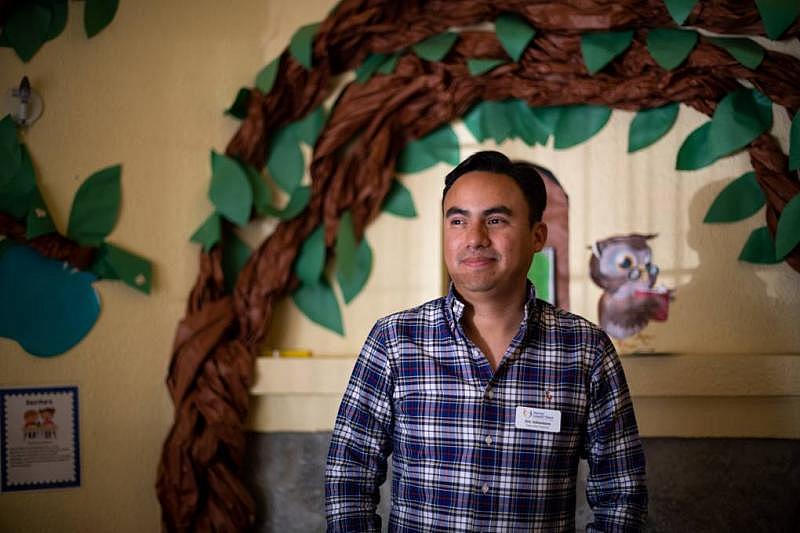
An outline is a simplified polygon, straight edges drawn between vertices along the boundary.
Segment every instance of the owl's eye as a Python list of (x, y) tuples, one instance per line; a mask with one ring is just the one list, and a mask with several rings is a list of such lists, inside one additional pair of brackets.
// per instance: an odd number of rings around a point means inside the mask
[(629, 255), (623, 255), (617, 259), (617, 265), (620, 269), (629, 270), (633, 266), (634, 262), (634, 258)]

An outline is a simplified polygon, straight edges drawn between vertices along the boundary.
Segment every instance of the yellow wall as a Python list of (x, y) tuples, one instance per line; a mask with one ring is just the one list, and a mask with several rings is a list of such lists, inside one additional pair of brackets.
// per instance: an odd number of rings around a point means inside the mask
[[(64, 231), (72, 197), (83, 179), (93, 171), (116, 162), (123, 163), (121, 215), (109, 240), (154, 261), (154, 293), (146, 297), (116, 281), (97, 283), (103, 306), (99, 321), (83, 342), (63, 356), (43, 361), (27, 355), (14, 343), (0, 338), (0, 386), (75, 384), (80, 385), (83, 486), (79, 489), (0, 495), (0, 530), (86, 531), (156, 531), (160, 517), (153, 485), (160, 447), (173, 415), (163, 382), (173, 335), (196, 273), (197, 249), (187, 239), (212, 208), (205, 196), (209, 180), (208, 151), (223, 149), (238, 123), (222, 114), (240, 86), (251, 84), (256, 71), (280, 52), (298, 26), (322, 19), (333, 2), (234, 2), (166, 2), (122, 0), (115, 22), (94, 39), (86, 40), (81, 26), (83, 2), (69, 2), (70, 18), (64, 34), (48, 44), (26, 65), (8, 49), (0, 49), (0, 91), (16, 85), (25, 74), (45, 100), (45, 114), (25, 136), (36, 165), (40, 186), (59, 228)], [(634, 156), (625, 155), (627, 127), (632, 115), (616, 111), (609, 126), (589, 143), (566, 151), (510, 145), (502, 149), (547, 166), (558, 176), (571, 198), (572, 309), (595, 320), (598, 291), (586, 277), (587, 245), (614, 232), (659, 232), (652, 245), (666, 284), (679, 287), (670, 322), (652, 327), (657, 349), (693, 355), (626, 360), (643, 428), (647, 434), (798, 436), (797, 385), (781, 383), (779, 368), (796, 377), (800, 334), (800, 276), (784, 265), (762, 267), (738, 263), (735, 258), (750, 229), (762, 224), (762, 215), (726, 228), (699, 223), (710, 202), (727, 181), (748, 169), (747, 155), (737, 155), (696, 173), (671, 171), (679, 143), (703, 118), (683, 107), (678, 125), (658, 144)], [(288, 303), (280, 307), (270, 345), (311, 347), (318, 355), (351, 356), (308, 361), (269, 360), (258, 363), (261, 375), (285, 378), (276, 382), (258, 382), (252, 427), (268, 430), (328, 428), (354, 355), (376, 317), (439, 295), (442, 291), (438, 204), (444, 165), (407, 178), (421, 216), (413, 222), (384, 216), (367, 232), (375, 253), (374, 273), (363, 294), (345, 310), (346, 337), (340, 338), (309, 323)], [(737, 392), (752, 374), (763, 386), (740, 396)], [(459, 123), (465, 152), (477, 150)], [(708, 380), (722, 382), (707, 393)], [(711, 415), (723, 425), (702, 422)], [(691, 387), (670, 387), (680, 381)]]

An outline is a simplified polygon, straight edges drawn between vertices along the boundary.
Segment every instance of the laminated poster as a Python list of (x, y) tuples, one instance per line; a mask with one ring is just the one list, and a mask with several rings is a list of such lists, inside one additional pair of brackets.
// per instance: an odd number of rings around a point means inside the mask
[(2, 440), (0, 447), (0, 492), (10, 492), (75, 487), (80, 487), (80, 467), (78, 389), (76, 385), (56, 387), (16, 388), (0, 388), (0, 436)]

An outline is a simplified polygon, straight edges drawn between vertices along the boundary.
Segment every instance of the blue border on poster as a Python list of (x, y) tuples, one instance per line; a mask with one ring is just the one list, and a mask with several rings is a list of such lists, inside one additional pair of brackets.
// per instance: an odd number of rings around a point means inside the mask
[[(0, 475), (0, 493), (61, 488), (81, 487), (81, 475), (79, 427), (79, 402), (77, 386), (61, 386), (58, 387), (0, 388), (0, 465), (2, 465), (2, 475)], [(5, 396), (12, 394), (41, 394), (45, 393), (72, 393), (73, 421), (73, 435), (75, 481), (33, 483), (22, 486), (16, 485), (9, 486), (6, 477), (8, 473), (6, 466), (7, 449), (6, 445), (5, 404)]]

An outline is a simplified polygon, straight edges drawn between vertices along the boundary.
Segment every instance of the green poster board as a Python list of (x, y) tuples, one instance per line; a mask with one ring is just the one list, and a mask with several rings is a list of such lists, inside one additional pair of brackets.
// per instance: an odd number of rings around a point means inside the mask
[(556, 304), (555, 279), (556, 270), (555, 265), (555, 252), (554, 248), (549, 246), (544, 248), (539, 252), (535, 254), (530, 268), (528, 272), (528, 279), (535, 285), (537, 298), (544, 300), (554, 305)]

